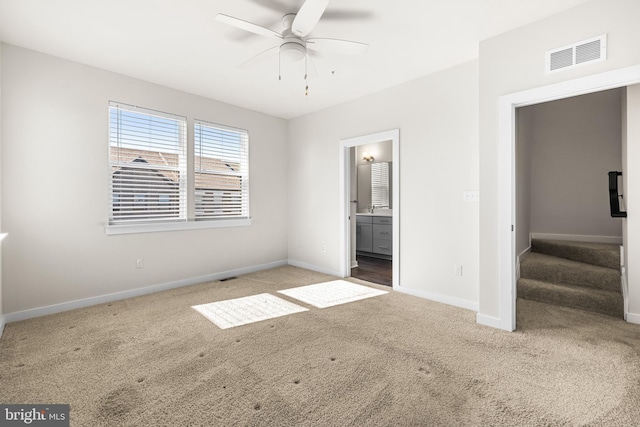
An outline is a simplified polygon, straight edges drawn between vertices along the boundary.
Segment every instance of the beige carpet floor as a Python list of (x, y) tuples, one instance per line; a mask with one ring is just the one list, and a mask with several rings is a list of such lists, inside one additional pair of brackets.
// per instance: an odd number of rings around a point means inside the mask
[(232, 426), (460, 426), (473, 425), (522, 426), (559, 425), (628, 426), (640, 424), (640, 327), (611, 317), (527, 301), (518, 302), (518, 331), (509, 333), (475, 324), (475, 313), (395, 292), (325, 309), (303, 305), (310, 310), (222, 331), (190, 306), (327, 281), (336, 278), (289, 266), (242, 276), (230, 281), (202, 284), (25, 321), (8, 324), (0, 341), (0, 403), (70, 403), (73, 426)]

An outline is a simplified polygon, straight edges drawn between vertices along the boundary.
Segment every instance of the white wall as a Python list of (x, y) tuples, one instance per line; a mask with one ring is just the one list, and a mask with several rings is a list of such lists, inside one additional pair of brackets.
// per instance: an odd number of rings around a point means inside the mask
[[(499, 213), (498, 172), (499, 168), (498, 131), (498, 101), (500, 96), (633, 65), (640, 64), (640, 50), (638, 44), (640, 29), (637, 18), (640, 14), (640, 3), (636, 0), (596, 0), (482, 42), (480, 46), (480, 183), (482, 196), (480, 203), (480, 244), (482, 248), (480, 255), (480, 314), (489, 318), (500, 318), (499, 305)], [(544, 71), (544, 53), (549, 50), (593, 37), (604, 33), (608, 34), (608, 55), (605, 61), (547, 75)]]
[[(3, 230), (1, 216), (2, 197), (1, 188), (2, 188), (1, 183), (2, 176), (1, 169), (2, 135), (2, 49), (0, 49), (0, 232)], [(2, 279), (1, 244), (0, 245), (0, 336), (1, 338), (4, 327), (5, 321), (3, 307), (3, 300), (2, 296), (3, 294)]]
[[(627, 191), (628, 185), (627, 163), (628, 159), (627, 153), (628, 137), (627, 133), (628, 123), (627, 116), (628, 112), (627, 103), (627, 96), (628, 88), (624, 87), (622, 91), (621, 102), (621, 127), (622, 153), (622, 164), (621, 168), (622, 174), (622, 188), (623, 200), (628, 197)], [(622, 253), (621, 268), (621, 274), (622, 290), (624, 301), (624, 310), (625, 320), (627, 320), (628, 306), (628, 275), (627, 271), (628, 261), (628, 235), (627, 218), (622, 219), (622, 235), (623, 241), (622, 245), (624, 249)], [(620, 207), (622, 211), (626, 211), (626, 203), (621, 203)]]
[[(400, 286), (420, 291), (424, 295), (442, 296), (469, 306), (476, 304), (478, 296), (478, 203), (463, 202), (463, 191), (478, 189), (478, 61), (472, 61), (432, 75), (329, 109), (291, 120), (289, 126), (289, 256), (292, 261), (340, 274), (340, 223), (339, 140), (400, 128), (400, 207), (394, 206), (394, 213), (400, 213)], [(463, 265), (463, 276), (453, 276), (453, 264)], [(319, 249), (326, 244), (325, 254)]]
[(629, 296), (628, 303), (628, 315), (627, 320), (636, 323), (640, 323), (640, 224), (637, 219), (640, 211), (640, 90), (640, 84), (627, 87), (626, 98), (626, 161), (624, 173), (626, 177), (624, 191), (625, 200), (628, 216), (625, 220), (626, 225), (625, 260)]
[(529, 176), (524, 178), (525, 185), (529, 185), (530, 231), (536, 233), (564, 234), (569, 235), (622, 237), (622, 219), (610, 217), (608, 190), (608, 172), (621, 170), (622, 161), (621, 126), (621, 90), (620, 88), (524, 107), (518, 109), (518, 147), (524, 147), (528, 154), (523, 166), (529, 169)]
[[(287, 182), (286, 121), (193, 95), (4, 44), (2, 48), (2, 218), (4, 230), (11, 234), (4, 242), (2, 261), (4, 311), (9, 313), (155, 285), (185, 280), (248, 267), (287, 261)], [(248, 129), (250, 137), (250, 195), (252, 226), (240, 227), (108, 236), (103, 232), (108, 216), (108, 100), (117, 101), (186, 116), (191, 124), (195, 118)], [(144, 258), (144, 269), (135, 269), (136, 258)]]

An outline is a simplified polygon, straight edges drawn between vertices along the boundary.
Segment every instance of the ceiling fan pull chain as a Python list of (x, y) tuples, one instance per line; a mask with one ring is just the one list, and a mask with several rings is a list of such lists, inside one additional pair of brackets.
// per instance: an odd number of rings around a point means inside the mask
[(309, 86), (308, 85), (308, 54), (305, 54), (305, 73), (304, 78), (306, 86), (305, 89), (305, 96), (308, 96), (308, 90)]
[[(308, 96), (309, 87), (308, 82), (308, 63), (310, 59), (308, 50), (319, 52), (334, 52), (346, 54), (363, 54), (367, 52), (368, 44), (354, 41), (330, 38), (309, 38), (308, 36), (314, 29), (322, 17), (328, 5), (331, 0), (299, 0), (298, 3), (302, 3), (297, 12), (285, 14), (281, 20), (284, 28), (280, 33), (257, 24), (225, 14), (218, 13), (215, 18), (219, 22), (235, 27), (241, 30), (271, 39), (279, 39), (279, 44), (257, 54), (240, 64), (240, 68), (247, 68), (267, 58), (272, 58), (278, 52), (278, 80), (282, 81), (282, 68), (281, 64), (283, 55), (286, 62), (294, 62), (298, 65), (304, 55), (305, 63), (305, 96)], [(312, 62), (312, 70), (317, 77), (317, 70)], [(264, 3), (286, 3), (281, 0), (272, 2), (261, 2)], [(290, 73), (294, 70), (299, 71), (296, 64)]]

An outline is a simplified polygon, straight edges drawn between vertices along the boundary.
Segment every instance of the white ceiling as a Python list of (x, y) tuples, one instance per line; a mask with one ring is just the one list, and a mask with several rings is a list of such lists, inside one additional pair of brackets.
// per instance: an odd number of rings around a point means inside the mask
[(46, 53), (287, 119), (329, 107), (476, 58), (480, 41), (583, 3), (588, 0), (332, 0), (310, 36), (345, 39), (368, 43), (370, 47), (364, 56), (324, 55), (313, 60), (318, 74), (309, 80), (309, 93), (306, 97), (303, 65), (283, 67), (282, 81), (278, 81), (278, 60), (277, 56), (248, 69), (238, 69), (238, 65), (267, 48), (277, 45), (278, 41), (248, 33), (214, 20), (218, 12), (234, 16), (278, 31), (282, 30), (281, 17), (300, 8), (302, 0), (0, 0), (0, 41)]

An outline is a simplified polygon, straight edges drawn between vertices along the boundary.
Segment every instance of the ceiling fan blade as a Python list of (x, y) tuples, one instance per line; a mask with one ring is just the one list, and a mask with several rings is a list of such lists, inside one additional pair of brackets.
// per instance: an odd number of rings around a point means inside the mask
[(293, 34), (299, 37), (303, 37), (310, 33), (319, 21), (328, 4), (329, 0), (306, 0), (296, 15), (291, 28)]
[(289, 11), (291, 6), (284, 0), (249, 0), (253, 3), (259, 4), (259, 5), (280, 13), (283, 14)]
[(280, 46), (275, 46), (259, 53), (249, 59), (238, 66), (239, 69), (246, 69), (251, 67), (265, 60), (278, 54)]
[(311, 50), (322, 52), (328, 51), (345, 54), (363, 54), (367, 52), (369, 44), (352, 41), (338, 39), (322, 38), (313, 38), (306, 41), (306, 47)]
[(219, 13), (215, 18), (216, 20), (241, 29), (250, 32), (260, 35), (268, 37), (275, 37), (281, 39), (282, 35), (274, 31), (269, 29), (247, 21), (227, 15)]
[(326, 10), (322, 16), (323, 21), (332, 20), (338, 21), (349, 20), (364, 20), (373, 18), (375, 15), (374, 13), (368, 10)]
[[(375, 15), (372, 11), (359, 9), (339, 10), (332, 10), (330, 9), (325, 11), (322, 15), (322, 20), (334, 20), (338, 21), (351, 20), (361, 20), (373, 18)], [(248, 0), (252, 3), (256, 4), (273, 11), (283, 14), (290, 12), (291, 5), (287, 3), (287, 0)]]

